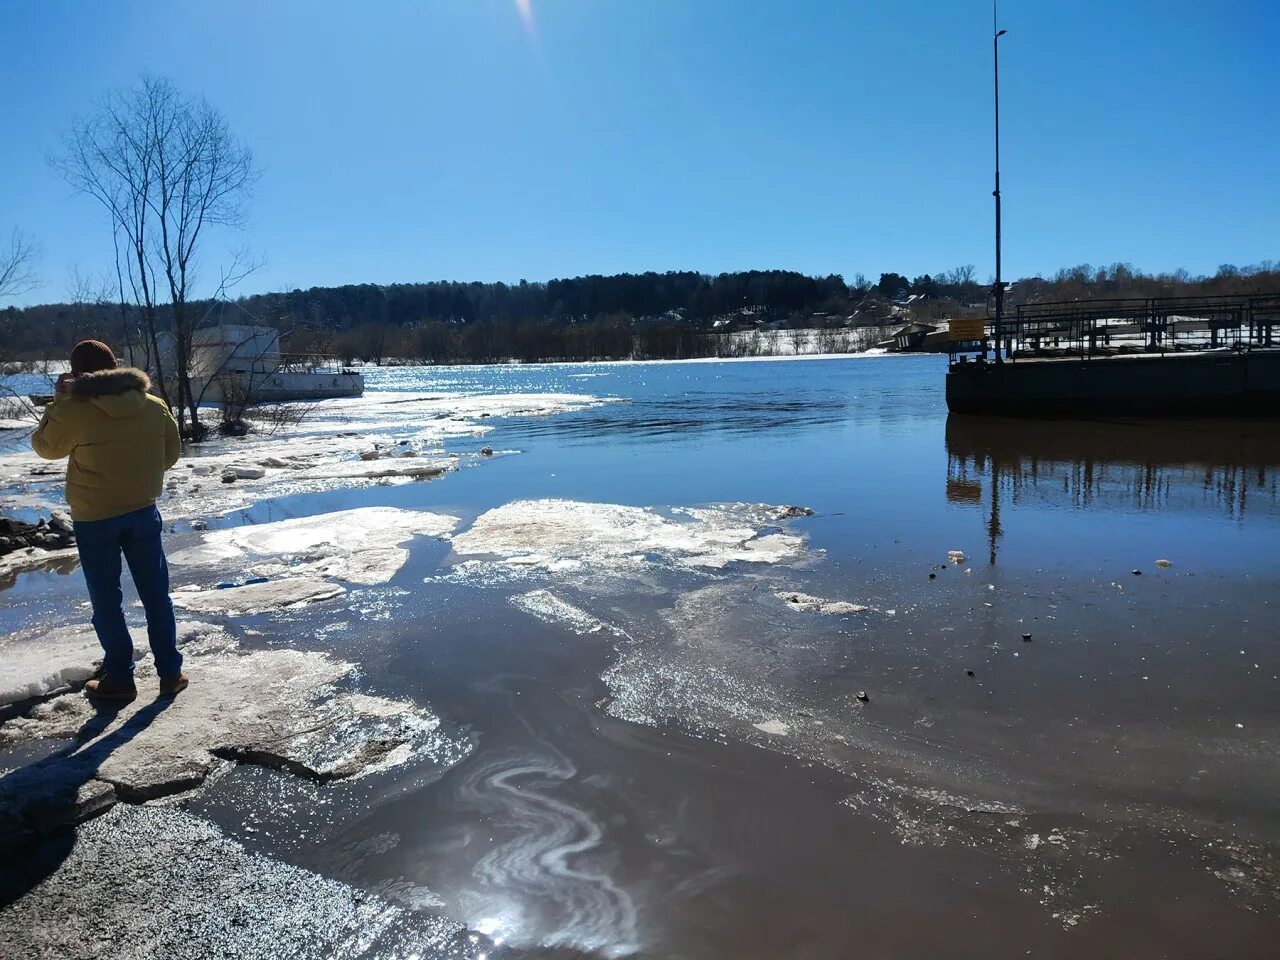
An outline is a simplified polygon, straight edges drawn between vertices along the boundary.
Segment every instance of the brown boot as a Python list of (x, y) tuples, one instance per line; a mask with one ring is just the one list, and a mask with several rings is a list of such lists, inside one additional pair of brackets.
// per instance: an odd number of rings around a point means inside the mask
[(91, 679), (86, 682), (84, 689), (86, 696), (92, 699), (103, 701), (129, 702), (137, 698), (138, 692), (135, 684), (132, 679), (125, 681), (115, 680), (105, 676), (96, 679)]
[(189, 681), (188, 677), (183, 672), (173, 677), (165, 678), (160, 678), (160, 696), (173, 696), (187, 688)]

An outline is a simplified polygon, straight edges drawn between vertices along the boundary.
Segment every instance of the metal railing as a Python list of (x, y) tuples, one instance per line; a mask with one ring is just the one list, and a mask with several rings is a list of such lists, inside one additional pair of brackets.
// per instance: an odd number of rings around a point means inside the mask
[(1276, 328), (1280, 326), (1280, 292), (1242, 295), (1102, 299), (1018, 304), (999, 324), (988, 322), (983, 342), (953, 342), (950, 353), (953, 363), (960, 354), (985, 353), (990, 344), (999, 343), (1005, 359), (1044, 357), (1101, 357), (1122, 354), (1161, 354), (1188, 350), (1247, 349), (1277, 346)]

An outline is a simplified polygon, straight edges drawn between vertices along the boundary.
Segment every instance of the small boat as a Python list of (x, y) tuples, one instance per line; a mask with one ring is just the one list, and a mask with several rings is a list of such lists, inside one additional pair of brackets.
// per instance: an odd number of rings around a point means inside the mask
[(279, 332), (269, 327), (225, 324), (195, 331), (192, 343), (192, 389), (199, 402), (251, 404), (284, 401), (300, 401), (361, 396), (364, 390), (364, 380), (361, 374), (338, 363), (335, 358), (285, 354), (280, 351)]

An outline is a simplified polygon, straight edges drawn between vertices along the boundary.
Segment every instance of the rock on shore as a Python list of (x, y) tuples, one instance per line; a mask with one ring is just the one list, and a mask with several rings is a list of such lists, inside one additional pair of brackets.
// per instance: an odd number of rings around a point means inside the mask
[(0, 517), (0, 557), (25, 549), (60, 550), (73, 546), (75, 541), (72, 523), (67, 514), (55, 513), (49, 519), (41, 518), (35, 525), (7, 517)]

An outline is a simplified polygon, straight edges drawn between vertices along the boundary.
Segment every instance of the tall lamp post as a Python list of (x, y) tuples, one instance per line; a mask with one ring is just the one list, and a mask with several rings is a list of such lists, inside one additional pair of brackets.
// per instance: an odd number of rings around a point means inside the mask
[(997, 363), (1002, 362), (1001, 345), (1002, 323), (1005, 287), (1002, 278), (1001, 233), (1001, 212), (999, 114), (999, 39), (1006, 34), (1006, 30), (998, 28), (995, 3), (993, 1), (993, 51), (995, 107), (995, 188), (993, 192), (995, 203), (995, 281), (993, 290), (995, 301), (994, 336), (994, 358)]

